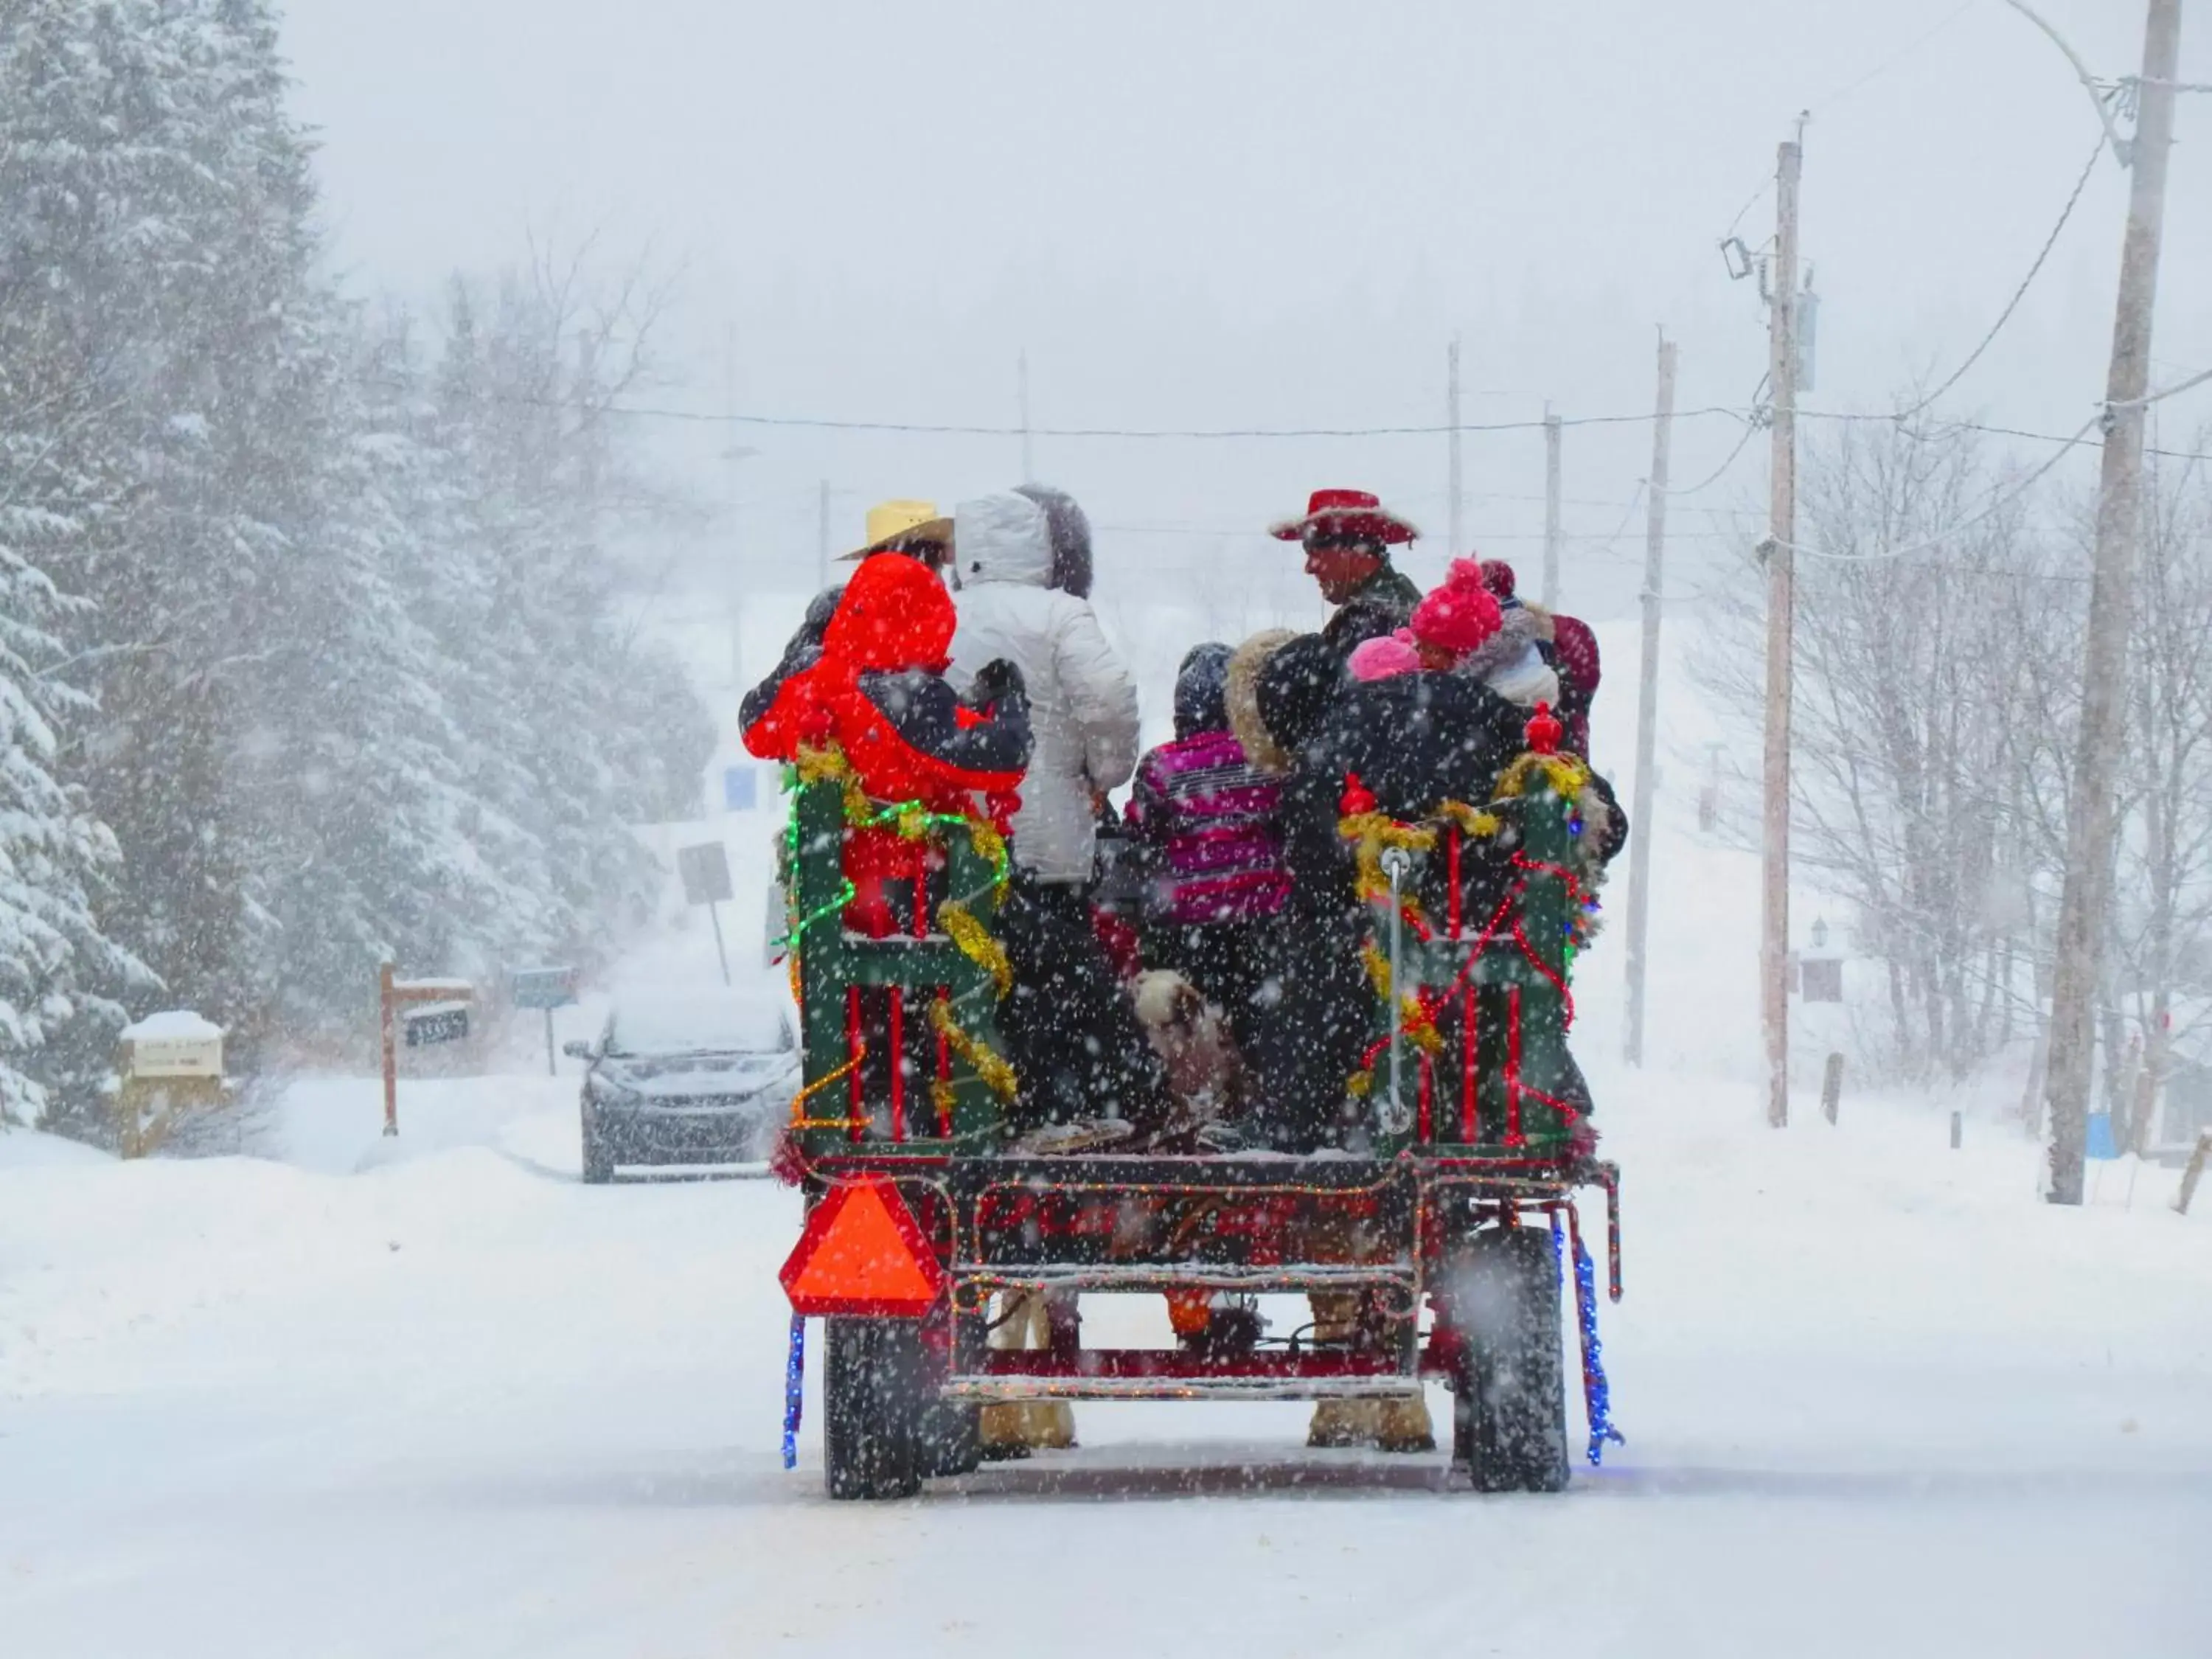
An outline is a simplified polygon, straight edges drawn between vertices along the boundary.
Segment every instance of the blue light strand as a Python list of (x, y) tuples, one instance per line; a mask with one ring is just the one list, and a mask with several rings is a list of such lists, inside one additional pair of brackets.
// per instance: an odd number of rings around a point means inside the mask
[(1611, 1421), (1610, 1388), (1602, 1364), (1601, 1343), (1598, 1333), (1594, 1262), (1577, 1234), (1574, 1241), (1574, 1263), (1578, 1317), (1583, 1363), (1586, 1413), (1590, 1431), (1586, 1456), (1593, 1467), (1601, 1467), (1605, 1443), (1625, 1444), (1625, 1437)]
[(786, 1392), (781, 1446), (782, 1466), (787, 1471), (797, 1468), (797, 1442), (802, 1419), (805, 1337), (805, 1318), (795, 1314), (791, 1322), (786, 1382)]

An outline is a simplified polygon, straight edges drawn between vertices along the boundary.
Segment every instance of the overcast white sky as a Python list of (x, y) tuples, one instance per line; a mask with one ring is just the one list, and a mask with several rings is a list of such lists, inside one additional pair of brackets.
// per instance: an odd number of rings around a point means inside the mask
[[(1470, 422), (1649, 408), (1656, 324), (1682, 343), (1681, 405), (1744, 404), (1765, 368), (1764, 316), (1750, 284), (1729, 282), (1715, 245), (1735, 217), (1754, 245), (1771, 229), (1774, 147), (1807, 108), (1803, 241), (1824, 298), (1816, 407), (1872, 409), (1917, 375), (1945, 375), (1987, 326), (2043, 240), (2097, 134), (2087, 101), (2060, 54), (2001, 0), (289, 0), (298, 107), (324, 134), (323, 179), (338, 256), (362, 289), (424, 293), (448, 270), (512, 261), (530, 225), (687, 261), (662, 403), (721, 408), (726, 337), (734, 330), (737, 406), (753, 413), (994, 424), (1016, 420), (1015, 354), (1026, 346), (1040, 426), (1373, 425), (1441, 420), (1445, 340), (1463, 336)], [(1076, 490), (1103, 524), (1107, 579), (1173, 564), (1265, 584), (1292, 555), (1249, 533), (1322, 483), (1376, 487), (1431, 530), (1416, 574), (1442, 564), (1446, 446), (1441, 436), (1205, 443), (1038, 439), (1036, 471)], [(661, 441), (718, 492), (717, 446), (749, 444), (736, 538), (749, 570), (804, 574), (812, 562), (816, 480), (832, 481), (842, 544), (872, 496), (962, 495), (1017, 481), (1016, 441), (777, 430), (707, 434), (669, 427)], [(2100, 395), (2126, 185), (2107, 160), (2021, 315), (1944, 408), (2041, 431), (2072, 431)], [(1641, 555), (1642, 514), (1604, 551), (1649, 464), (1646, 428), (1568, 432), (1569, 598), (1594, 615), (1625, 608)], [(2184, 100), (2156, 350), (2172, 373), (2212, 363), (2212, 95)], [(1542, 441), (1527, 431), (1466, 438), (1468, 539), (1528, 564), (1541, 526)], [(2139, 66), (2141, 0), (2044, 0), (2041, 7), (2101, 75)], [(1732, 521), (1698, 509), (1741, 507), (1764, 491), (1764, 445), (1753, 444), (1728, 477), (1675, 514), (1685, 568)], [(1739, 428), (1717, 417), (1678, 427), (1677, 481), (1698, 478), (1733, 447)], [(2184, 38), (2184, 77), (2212, 81), (2212, 7)], [(2212, 416), (2202, 393), (2172, 408), (2168, 438)]]

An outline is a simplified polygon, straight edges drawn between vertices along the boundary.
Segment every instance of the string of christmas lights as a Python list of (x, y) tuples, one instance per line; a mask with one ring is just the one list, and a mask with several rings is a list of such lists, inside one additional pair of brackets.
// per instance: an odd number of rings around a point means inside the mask
[(805, 1341), (805, 1318), (795, 1314), (791, 1320), (786, 1378), (786, 1392), (781, 1446), (782, 1467), (788, 1471), (797, 1467), (797, 1443), (802, 1419)]
[[(1581, 1239), (1577, 1216), (1570, 1209), (1572, 1260), (1589, 1438), (1585, 1455), (1593, 1467), (1601, 1467), (1606, 1444), (1626, 1445), (1625, 1437), (1612, 1423), (1610, 1387), (1602, 1363), (1602, 1345), (1598, 1334), (1594, 1263)], [(1567, 1239), (1564, 1237), (1559, 1212), (1552, 1215), (1553, 1243), (1563, 1279), (1565, 1276)]]

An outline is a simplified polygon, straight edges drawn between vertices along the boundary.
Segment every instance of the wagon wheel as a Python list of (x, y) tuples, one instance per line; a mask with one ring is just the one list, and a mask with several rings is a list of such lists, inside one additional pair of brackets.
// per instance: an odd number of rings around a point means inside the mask
[(917, 1419), (918, 1459), (921, 1474), (928, 1479), (972, 1474), (981, 1463), (981, 1406), (939, 1399), (939, 1392), (948, 1371), (956, 1369), (964, 1328), (975, 1327), (977, 1342), (981, 1342), (981, 1318), (955, 1313), (949, 1342), (943, 1348), (924, 1346)]
[(1445, 1273), (1443, 1291), (1462, 1341), (1455, 1364), (1453, 1462), (1468, 1469), (1478, 1492), (1559, 1492), (1568, 1481), (1565, 1370), (1560, 1343), (1561, 1300), (1558, 1263), (1549, 1234), (1527, 1227), (1489, 1229), (1468, 1240)]
[(920, 1326), (907, 1320), (831, 1317), (826, 1321), (824, 1395), (824, 1463), (827, 1495), (838, 1500), (902, 1498), (915, 1493), (924, 1475), (921, 1424), (926, 1368)]

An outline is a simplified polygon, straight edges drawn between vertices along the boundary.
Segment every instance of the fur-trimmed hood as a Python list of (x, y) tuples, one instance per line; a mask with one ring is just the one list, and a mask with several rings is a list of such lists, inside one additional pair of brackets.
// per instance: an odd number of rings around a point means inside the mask
[(1557, 707), (1559, 700), (1559, 678), (1544, 661), (1539, 647), (1542, 625), (1551, 618), (1522, 604), (1504, 610), (1499, 630), (1459, 664), (1454, 672), (1483, 682), (1510, 702), (1528, 708), (1541, 702)]
[(1262, 631), (1243, 642), (1231, 655), (1226, 671), (1226, 701), (1231, 729), (1242, 744), (1250, 763), (1260, 770), (1279, 775), (1291, 771), (1294, 758), (1274, 741), (1261, 715), (1257, 684), (1260, 670), (1273, 653), (1297, 635), (1292, 629), (1278, 629)]

